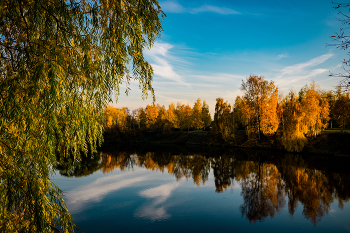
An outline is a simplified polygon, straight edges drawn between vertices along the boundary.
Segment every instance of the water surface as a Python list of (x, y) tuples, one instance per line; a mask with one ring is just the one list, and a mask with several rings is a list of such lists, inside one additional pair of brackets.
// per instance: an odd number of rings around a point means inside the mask
[(52, 179), (64, 192), (67, 206), (79, 228), (84, 232), (196, 232), (234, 231), (239, 232), (269, 232), (273, 231), (294, 232), (350, 232), (350, 221), (349, 189), (350, 175), (343, 171), (338, 172), (333, 168), (328, 170), (322, 162), (310, 164), (299, 154), (275, 154), (271, 152), (247, 151), (214, 152), (205, 149), (185, 151), (161, 149), (135, 149), (114, 149), (95, 155), (93, 159), (83, 159), (81, 164), (75, 165), (66, 160), (61, 160), (57, 165), (57, 173)]

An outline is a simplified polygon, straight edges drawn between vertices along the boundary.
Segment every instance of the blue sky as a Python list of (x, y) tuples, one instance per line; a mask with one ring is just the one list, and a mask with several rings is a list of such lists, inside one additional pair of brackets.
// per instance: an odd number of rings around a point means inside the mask
[[(237, 96), (242, 94), (239, 89), (243, 79), (253, 74), (263, 76), (268, 80), (273, 80), (279, 88), (281, 92), (285, 94), (291, 89), (298, 91), (303, 86), (314, 80), (322, 89), (331, 90), (342, 78), (328, 76), (330, 72), (339, 73), (343, 71), (341, 67), (343, 60), (348, 56), (346, 52), (327, 45), (332, 43), (330, 37), (343, 26), (337, 19), (339, 10), (333, 9), (334, 5), (328, 0), (304, 1), (251, 1), (207, 0), (201, 1), (193, 0), (189, 1), (175, 0), (173, 1), (159, 1), (162, 8), (167, 16), (163, 23), (163, 31), (162, 36), (154, 45), (151, 50), (145, 50), (145, 57), (152, 65), (154, 69), (154, 80), (153, 85), (156, 95), (157, 103), (167, 106), (172, 102), (181, 102), (193, 105), (197, 98), (204, 100), (209, 104), (212, 114), (214, 110), (216, 98), (222, 97), (232, 103)], [(121, 86), (121, 93), (116, 106), (121, 107), (125, 106), (134, 109), (140, 107), (144, 107), (152, 102), (151, 97), (146, 100), (141, 100), (141, 93), (136, 82), (130, 84), (131, 91), (128, 97), (124, 94), (125, 86)]]

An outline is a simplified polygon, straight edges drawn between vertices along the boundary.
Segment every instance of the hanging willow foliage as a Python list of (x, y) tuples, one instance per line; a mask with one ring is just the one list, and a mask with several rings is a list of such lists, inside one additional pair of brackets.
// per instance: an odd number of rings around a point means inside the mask
[(48, 232), (58, 228), (64, 232), (73, 232), (74, 225), (62, 198), (62, 193), (49, 179), (55, 159), (55, 155), (72, 156), (78, 161), (81, 153), (94, 152), (102, 140), (103, 118), (103, 109), (111, 99), (114, 90), (119, 96), (119, 87), (123, 82), (127, 87), (131, 79), (137, 80), (145, 99), (149, 90), (154, 97), (152, 86), (153, 69), (143, 56), (143, 49), (151, 47), (162, 31), (161, 23), (165, 16), (156, 0), (17, 0), (1, 0), (0, 5), (0, 184), (0, 231), (5, 232), (27, 231)]

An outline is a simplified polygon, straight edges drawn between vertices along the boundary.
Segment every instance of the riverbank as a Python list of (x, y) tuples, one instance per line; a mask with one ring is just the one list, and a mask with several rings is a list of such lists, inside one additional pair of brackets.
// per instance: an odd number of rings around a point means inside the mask
[[(213, 134), (209, 131), (188, 131), (154, 132), (150, 131), (146, 132), (134, 132), (134, 131), (122, 134), (106, 134), (104, 146), (112, 145), (116, 143), (129, 144), (140, 144), (163, 145), (191, 145), (211, 147), (230, 147), (245, 148), (260, 149), (284, 151), (284, 149), (280, 142), (280, 136), (278, 135), (271, 137), (262, 137), (261, 143), (256, 139), (248, 140), (244, 130), (235, 132), (234, 139), (235, 140), (227, 141), (222, 140), (221, 136)], [(302, 153), (322, 154), (326, 154), (338, 156), (350, 156), (350, 133), (343, 133), (332, 130), (333, 131), (325, 131), (316, 137), (309, 137), (307, 145), (303, 149)]]

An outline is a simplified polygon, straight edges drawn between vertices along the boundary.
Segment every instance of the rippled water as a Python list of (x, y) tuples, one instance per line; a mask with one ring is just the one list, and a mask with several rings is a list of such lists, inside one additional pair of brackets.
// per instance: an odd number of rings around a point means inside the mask
[(294, 232), (350, 232), (350, 205), (349, 174), (336, 172), (334, 168), (328, 169), (323, 163), (311, 162), (296, 154), (274, 154), (270, 152), (246, 151), (221, 152), (215, 153), (205, 150), (197, 153), (191, 152), (182, 153), (166, 150), (113, 150), (96, 155), (93, 159), (84, 159), (80, 165), (75, 165), (66, 160), (57, 164), (57, 174), (52, 179), (64, 192), (67, 205), (75, 221), (83, 232), (191, 232), (217, 232), (222, 230), (240, 232), (269, 232), (273, 231)]

